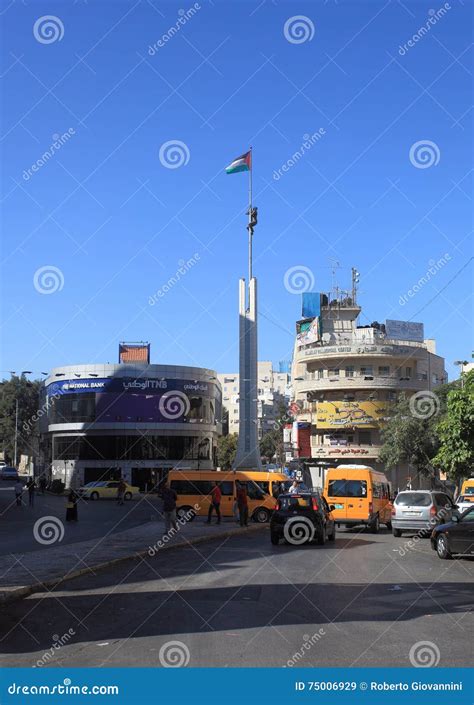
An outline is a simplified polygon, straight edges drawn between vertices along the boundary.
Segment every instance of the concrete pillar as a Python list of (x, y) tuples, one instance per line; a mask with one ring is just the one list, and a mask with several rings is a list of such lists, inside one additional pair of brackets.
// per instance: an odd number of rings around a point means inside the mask
[(262, 470), (258, 438), (257, 413), (258, 382), (257, 357), (258, 353), (257, 344), (257, 280), (253, 277), (250, 282), (248, 308), (246, 304), (246, 286), (245, 279), (239, 280), (239, 421), (239, 437), (234, 469), (245, 470)]

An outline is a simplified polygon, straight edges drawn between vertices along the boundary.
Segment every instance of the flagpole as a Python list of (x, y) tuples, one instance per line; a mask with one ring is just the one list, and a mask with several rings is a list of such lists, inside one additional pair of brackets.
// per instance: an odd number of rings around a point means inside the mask
[(253, 160), (252, 147), (250, 147), (250, 158), (249, 181), (249, 204), (248, 215), (249, 219), (248, 234), (248, 260), (249, 278), (248, 285), (250, 288), (250, 284), (252, 277), (252, 244), (253, 228), (251, 224), (252, 222), (252, 180)]

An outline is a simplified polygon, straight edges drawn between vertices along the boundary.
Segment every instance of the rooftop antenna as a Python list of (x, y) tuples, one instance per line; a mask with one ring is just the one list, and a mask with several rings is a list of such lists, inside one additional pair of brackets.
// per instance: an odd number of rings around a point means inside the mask
[(332, 296), (337, 300), (338, 296), (339, 289), (337, 285), (336, 274), (337, 271), (340, 267), (340, 263), (337, 259), (333, 258), (328, 258), (331, 264), (332, 274), (331, 292), (329, 298), (329, 304)]
[(357, 305), (357, 292), (358, 284), (360, 280), (360, 274), (356, 268), (352, 267), (351, 271), (352, 273), (352, 305), (355, 306)]

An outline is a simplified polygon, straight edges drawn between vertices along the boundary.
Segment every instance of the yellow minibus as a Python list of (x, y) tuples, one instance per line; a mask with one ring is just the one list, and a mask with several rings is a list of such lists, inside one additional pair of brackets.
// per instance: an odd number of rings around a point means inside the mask
[(211, 492), (215, 481), (219, 484), (222, 495), (220, 509), (222, 517), (232, 517), (234, 513), (234, 505), (236, 501), (236, 480), (246, 485), (248, 498), (249, 517), (259, 523), (268, 522), (275, 507), (275, 499), (260, 488), (249, 475), (253, 474), (240, 471), (213, 471), (171, 470), (168, 475), (169, 486), (177, 493), (177, 516), (187, 515), (192, 521), (195, 515), (207, 517), (211, 499)]
[(324, 495), (329, 505), (335, 506), (332, 512), (335, 522), (339, 525), (347, 526), (366, 525), (376, 534), (381, 524), (385, 524), (391, 530), (391, 489), (390, 484), (385, 475), (369, 466), (353, 464), (347, 464), (328, 469), (325, 480)]

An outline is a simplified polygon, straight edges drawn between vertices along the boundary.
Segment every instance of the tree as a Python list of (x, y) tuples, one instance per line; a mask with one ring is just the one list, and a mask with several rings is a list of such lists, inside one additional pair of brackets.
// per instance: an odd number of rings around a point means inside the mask
[(227, 470), (231, 469), (235, 458), (237, 448), (238, 434), (233, 433), (226, 436), (220, 436), (218, 439), (217, 449), (218, 463), (219, 467), (223, 470)]
[(467, 477), (474, 466), (474, 369), (462, 377), (462, 385), (454, 388), (447, 394), (446, 412), (438, 423), (436, 428), (439, 438), (439, 449), (433, 460), (434, 465), (445, 472), (452, 481), (459, 483), (462, 478)]
[(39, 396), (41, 385), (39, 380), (31, 382), (23, 375), (0, 382), (0, 449), (4, 454), (4, 458), (13, 463), (14, 457), (16, 408), (16, 404), (18, 400), (17, 441), (17, 458), (19, 459), (22, 454), (33, 455), (37, 453), (39, 435), (38, 430), (37, 415), (39, 404)]
[(272, 430), (263, 435), (260, 441), (260, 453), (262, 457), (267, 459), (268, 461), (272, 460), (275, 454), (277, 446), (275, 435), (275, 430)]
[(426, 392), (408, 399), (405, 394), (401, 394), (387, 422), (381, 429), (383, 445), (380, 452), (380, 461), (390, 468), (401, 463), (406, 463), (414, 468), (416, 472), (425, 476), (434, 476), (432, 461), (438, 449), (439, 443), (436, 427), (442, 403), (440, 397), (432, 392)]

